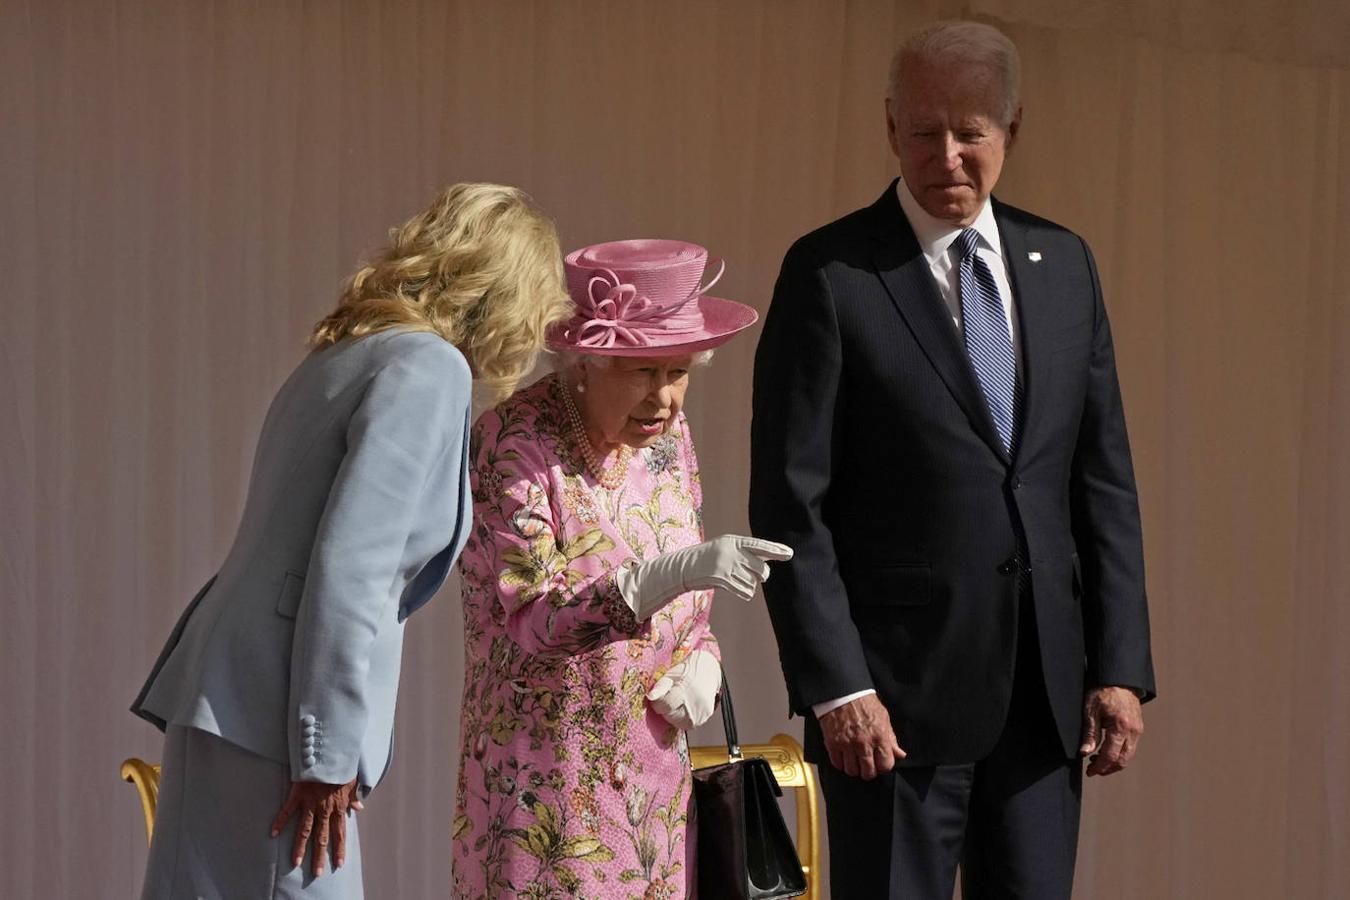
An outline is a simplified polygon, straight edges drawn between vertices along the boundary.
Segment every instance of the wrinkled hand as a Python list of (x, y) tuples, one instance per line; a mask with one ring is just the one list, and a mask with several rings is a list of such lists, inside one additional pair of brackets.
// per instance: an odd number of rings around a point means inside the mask
[(1090, 763), (1086, 770), (1087, 775), (1109, 775), (1124, 769), (1133, 757), (1144, 729), (1140, 700), (1131, 689), (1120, 687), (1101, 687), (1090, 690), (1085, 698), (1083, 714), (1083, 735), (1079, 750), (1080, 756), (1090, 757)]
[(314, 849), (312, 867), (314, 876), (322, 876), (331, 838), (331, 848), (334, 870), (345, 864), (346, 846), (346, 820), (348, 810), (361, 811), (364, 807), (358, 796), (355, 779), (345, 784), (341, 785), (313, 782), (293, 782), (288, 797), (272, 824), (271, 837), (276, 838), (292, 817), (298, 815), (299, 819), (292, 854), (292, 864), (297, 867), (302, 864), (308, 842), (313, 838)]
[(684, 661), (668, 669), (647, 694), (647, 698), (656, 712), (672, 725), (687, 732), (701, 725), (710, 718), (714, 710), (722, 679), (721, 667), (715, 656), (703, 650), (694, 650)]
[(889, 713), (875, 694), (867, 694), (825, 714), (819, 719), (830, 761), (835, 767), (851, 776), (872, 781), (878, 774), (891, 771), (897, 761), (904, 759), (908, 755), (900, 746), (889, 717)]

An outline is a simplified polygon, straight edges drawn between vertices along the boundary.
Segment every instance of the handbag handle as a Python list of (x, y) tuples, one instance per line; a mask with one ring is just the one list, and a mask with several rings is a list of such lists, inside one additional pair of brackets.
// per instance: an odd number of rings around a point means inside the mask
[(721, 712), (729, 759), (736, 760), (742, 759), (742, 753), (738, 738), (737, 728), (731, 694), (724, 669), (722, 674), (721, 697)]

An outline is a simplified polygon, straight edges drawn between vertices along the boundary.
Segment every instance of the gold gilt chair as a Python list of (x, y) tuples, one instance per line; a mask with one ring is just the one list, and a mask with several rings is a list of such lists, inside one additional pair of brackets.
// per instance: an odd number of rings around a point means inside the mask
[(159, 788), (160, 766), (150, 764), (138, 758), (129, 758), (122, 763), (121, 770), (122, 779), (133, 784), (139, 793), (146, 826), (147, 843), (151, 840), (156, 812)]
[[(807, 890), (802, 897), (806, 900), (824, 900), (816, 881), (816, 874), (819, 870), (819, 830), (817, 780), (813, 767), (805, 761), (801, 745), (791, 736), (782, 733), (775, 735), (768, 744), (741, 744), (743, 757), (762, 757), (768, 762), (780, 787), (795, 789), (795, 798), (797, 825), (796, 845), (806, 878)], [(726, 744), (690, 747), (691, 766), (695, 769), (729, 762)]]

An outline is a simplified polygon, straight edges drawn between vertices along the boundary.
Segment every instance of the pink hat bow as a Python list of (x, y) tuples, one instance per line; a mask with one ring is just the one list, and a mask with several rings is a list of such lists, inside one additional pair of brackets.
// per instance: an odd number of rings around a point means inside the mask
[(579, 348), (596, 349), (610, 349), (616, 346), (647, 347), (652, 345), (653, 339), (648, 333), (656, 332), (666, 335), (696, 335), (704, 326), (704, 318), (696, 301), (719, 280), (726, 267), (719, 259), (720, 269), (710, 281), (675, 303), (661, 304), (640, 293), (636, 285), (622, 281), (611, 269), (601, 269), (588, 280), (585, 294), (577, 305), (582, 322), (577, 330), (576, 344)]

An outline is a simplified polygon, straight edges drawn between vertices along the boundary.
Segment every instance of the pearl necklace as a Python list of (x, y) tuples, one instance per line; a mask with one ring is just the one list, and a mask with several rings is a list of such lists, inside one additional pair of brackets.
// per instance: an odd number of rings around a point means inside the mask
[(589, 471), (601, 486), (611, 490), (619, 488), (626, 482), (630, 463), (634, 452), (632, 446), (622, 445), (614, 464), (608, 468), (604, 467), (586, 433), (580, 413), (565, 382), (560, 379), (559, 386), (573, 434)]

